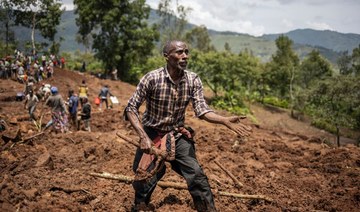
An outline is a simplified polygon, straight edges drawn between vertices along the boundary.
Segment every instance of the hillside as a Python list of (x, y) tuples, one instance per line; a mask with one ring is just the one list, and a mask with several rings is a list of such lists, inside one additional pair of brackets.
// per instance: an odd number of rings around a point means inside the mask
[[(318, 49), (322, 55), (334, 64), (336, 64), (337, 59), (340, 55), (340, 52), (348, 50), (350, 54), (360, 43), (360, 35), (354, 34), (346, 34), (330, 31), (322, 31), (306, 29), (299, 29), (283, 34), (290, 37), (294, 42), (294, 49), (301, 59), (305, 57), (308, 53), (314, 49)], [(280, 34), (272, 34), (256, 37), (250, 35), (231, 32), (221, 32), (209, 29), (209, 33), (213, 44), (217, 50), (222, 51), (226, 42), (230, 44), (234, 53), (238, 53), (246, 49), (251, 51), (263, 61), (268, 61), (275, 52), (276, 48), (274, 41)], [(61, 37), (64, 39), (61, 43), (61, 51), (68, 51), (73, 52), (77, 50), (85, 51), (85, 47), (83, 45), (76, 42), (76, 37), (78, 29), (75, 22), (76, 16), (73, 11), (65, 11), (62, 16), (61, 24), (58, 27), (58, 31), (57, 38)], [(13, 27), (20, 46), (30, 39), (30, 30), (23, 27)], [(152, 9), (148, 20), (149, 25), (159, 22), (159, 17), (154, 9)], [(36, 36), (36, 41), (42, 41), (42, 39), (38, 32)], [(196, 25), (189, 23), (187, 28), (191, 28)]]
[[(15, 81), (0, 79), (0, 118), (5, 120), (9, 125), (6, 131), (0, 133), (1, 154), (0, 159), (0, 211), (130, 211), (134, 193), (131, 185), (108, 179), (94, 177), (89, 174), (95, 172), (99, 173), (103, 172), (133, 176), (131, 169), (135, 147), (116, 136), (117, 131), (134, 140), (138, 140), (135, 132), (123, 118), (123, 110), (135, 87), (120, 81), (102, 80), (89, 75), (71, 71), (55, 69), (54, 77), (46, 82), (58, 87), (62, 95), (66, 96), (68, 89), (76, 89), (84, 78), (89, 86), (89, 94), (93, 109), (91, 124), (92, 132), (76, 131), (66, 134), (48, 133), (26, 140), (37, 133), (35, 125), (28, 120), (27, 113), (23, 108), (23, 102), (14, 101), (16, 92), (23, 89), (23, 85)], [(197, 157), (203, 168), (215, 193), (215, 203), (219, 211), (356, 211), (360, 206), (360, 149), (350, 144), (337, 148), (332, 147), (334, 136), (292, 119), (284, 111), (252, 105), (253, 114), (259, 122), (256, 126), (248, 120), (243, 121), (254, 128), (251, 136), (241, 140), (225, 127), (207, 123), (196, 118), (190, 107), (186, 115), (186, 123), (194, 128), (196, 132), (195, 143), (197, 151)], [(191, 198), (187, 190), (156, 187), (151, 202), (157, 211), (193, 211)], [(112, 93), (119, 98), (120, 104), (108, 110), (99, 111), (93, 101), (103, 84), (108, 84)], [(270, 201), (221, 196), (219, 192), (225, 192), (266, 196)], [(243, 187), (237, 189), (229, 176), (214, 163), (215, 158), (242, 183)], [(185, 183), (169, 167), (163, 181)], [(51, 118), (47, 114), (43, 119), (43, 125)], [(10, 135), (15, 135), (13, 140), (4, 139)], [(217, 113), (226, 114), (223, 110)], [(15, 137), (18, 129), (19, 135)]]
[[(360, 34), (348, 33), (346, 34), (328, 30), (322, 30), (324, 31), (309, 29), (298, 29), (282, 34), (287, 36), (296, 43), (300, 44), (309, 45), (316, 47), (320, 46), (321, 47), (333, 50), (333, 51), (340, 52), (349, 51), (347, 52), (352, 53), (352, 50), (360, 45)], [(260, 37), (269, 40), (274, 40), (281, 34), (268, 34)]]

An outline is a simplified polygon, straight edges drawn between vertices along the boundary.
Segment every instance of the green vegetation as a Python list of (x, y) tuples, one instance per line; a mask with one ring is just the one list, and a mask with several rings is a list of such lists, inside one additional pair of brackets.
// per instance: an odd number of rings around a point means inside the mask
[(118, 75), (122, 80), (131, 81), (134, 79), (130, 70), (132, 66), (145, 63), (147, 58), (151, 56), (148, 51), (154, 48), (154, 42), (158, 40), (158, 34), (154, 27), (148, 27), (146, 20), (149, 16), (150, 8), (145, 4), (145, 0), (125, 1), (111, 0), (106, 2), (94, 0), (73, 0), (76, 7), (75, 13), (78, 14), (76, 21), (79, 28), (80, 41), (86, 44), (90, 35), (93, 40), (91, 48), (95, 50), (95, 57), (103, 62), (107, 71), (111, 71), (116, 68), (118, 71)]
[(40, 1), (36, 0), (25, 1), (21, 0), (3, 0), (0, 4), (0, 12), (1, 22), (5, 23), (6, 45), (6, 50), (8, 54), (10, 53), (9, 44), (12, 40), (10, 38), (11, 30), (10, 26), (14, 25), (18, 25), (24, 26), (31, 29), (29, 34), (31, 34), (31, 49), (34, 53), (38, 51), (39, 47), (44, 47), (48, 45), (48, 43), (40, 43), (36, 42), (35, 37), (35, 30), (38, 30), (43, 38), (50, 40), (50, 46), (49, 53), (57, 54), (59, 51), (61, 37), (58, 41), (54, 38), (57, 32), (57, 26), (59, 25), (61, 17), (63, 11), (60, 9), (61, 5), (60, 0), (44, 0)]
[(319, 81), (317, 85), (312, 88), (309, 96), (308, 107), (308, 111), (315, 117), (314, 122), (318, 127), (323, 127), (327, 130), (336, 133), (339, 146), (340, 127), (345, 127), (358, 130), (360, 126), (359, 120), (360, 108), (360, 76), (341, 75), (339, 76), (331, 77), (325, 80)]
[(60, 56), (66, 58), (66, 68), (71, 70), (82, 71), (82, 66), (85, 61), (87, 71), (95, 74), (96, 73), (103, 73), (104, 67), (103, 63), (99, 60), (96, 59), (92, 53), (86, 53), (88, 52), (83, 53), (78, 50), (73, 54), (67, 52), (63, 52)]
[[(82, 70), (82, 63), (86, 63), (87, 71), (98, 73), (107, 73), (117, 67), (118, 75), (121, 80), (136, 84), (144, 74), (166, 64), (161, 54), (161, 44), (170, 39), (186, 40), (191, 48), (189, 68), (200, 76), (203, 83), (215, 96), (209, 101), (214, 108), (227, 110), (235, 114), (247, 114), (251, 117), (250, 103), (257, 102), (287, 109), (295, 119), (297, 114), (304, 114), (310, 116), (314, 125), (334, 133), (339, 137), (344, 129), (360, 130), (360, 45), (352, 50), (352, 53), (333, 54), (331, 61), (324, 56), (325, 48), (316, 48), (297, 44), (285, 34), (278, 36), (272, 41), (241, 34), (228, 32), (222, 33), (210, 31), (204, 26), (192, 26), (188, 24), (186, 18), (191, 9), (178, 4), (172, 7), (173, 2), (169, 0), (160, 0), (157, 14), (158, 22), (152, 20), (153, 25), (149, 27), (147, 23), (150, 10), (145, 4), (145, 0), (123, 1), (111, 0), (106, 2), (91, 0), (75, 0), (78, 30), (76, 40), (84, 45), (85, 52), (78, 50), (73, 53), (65, 52), (60, 53), (67, 59), (66, 67), (75, 70)], [(0, 47), (13, 50), (17, 47), (15, 36), (9, 43), (0, 42)], [(6, 17), (12, 17), (11, 10), (0, 10), (9, 12), (0, 14), (3, 21), (10, 21)], [(9, 26), (7, 35), (9, 39), (12, 35)], [(65, 22), (61, 26), (68, 26)], [(59, 43), (53, 41), (53, 45)]]
[(288, 101), (284, 99), (280, 99), (276, 97), (272, 96), (267, 96), (269, 97), (265, 97), (263, 101), (264, 104), (267, 104), (282, 108), (289, 108), (289, 103)]

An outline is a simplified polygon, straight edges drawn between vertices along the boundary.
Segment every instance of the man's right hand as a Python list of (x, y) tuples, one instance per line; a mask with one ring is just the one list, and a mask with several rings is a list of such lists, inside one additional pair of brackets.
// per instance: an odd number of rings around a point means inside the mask
[(152, 146), (152, 142), (150, 138), (147, 135), (139, 121), (138, 117), (136, 116), (134, 112), (128, 111), (127, 110), (126, 115), (127, 117), (133, 127), (138, 134), (140, 138), (139, 147), (142, 151), (149, 154), (152, 153), (152, 149), (151, 151)]
[(152, 141), (146, 136), (147, 137), (142, 137), (140, 140), (140, 148), (143, 152), (148, 153), (150, 153), (152, 146)]

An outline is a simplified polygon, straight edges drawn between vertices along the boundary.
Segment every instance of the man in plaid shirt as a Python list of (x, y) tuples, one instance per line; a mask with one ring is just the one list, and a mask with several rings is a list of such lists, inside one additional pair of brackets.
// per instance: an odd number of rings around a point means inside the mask
[[(224, 125), (241, 136), (249, 136), (251, 128), (246, 126), (239, 122), (242, 117), (237, 116), (225, 117), (219, 115), (209, 108), (204, 99), (202, 82), (196, 74), (185, 69), (188, 63), (189, 53), (187, 44), (181, 41), (171, 41), (166, 43), (163, 49), (163, 54), (167, 63), (166, 66), (150, 72), (145, 75), (140, 81), (135, 92), (129, 100), (125, 112), (125, 118), (130, 121), (140, 138), (140, 146), (137, 150), (134, 161), (133, 168), (134, 172), (136, 172), (143, 153), (147, 153), (151, 152), (152, 146), (152, 141), (160, 135), (163, 135), (184, 124), (185, 119), (185, 111), (187, 106), (191, 101), (193, 106), (196, 116), (209, 122)], [(195, 207), (197, 211), (216, 211), (212, 193), (207, 178), (197, 160), (195, 154), (194, 141), (186, 136), (182, 136), (176, 140), (175, 153), (176, 151), (175, 160), (170, 161), (172, 169), (183, 177), (187, 182), (189, 191), (193, 199)], [(165, 173), (165, 165), (161, 170), (148, 181), (136, 181), (132, 184), (135, 190), (135, 205), (132, 210), (136, 211), (140, 208), (149, 204), (151, 195), (155, 188), (158, 181), (162, 178)], [(139, 112), (139, 108), (144, 101), (146, 101), (146, 109), (140, 122)]]

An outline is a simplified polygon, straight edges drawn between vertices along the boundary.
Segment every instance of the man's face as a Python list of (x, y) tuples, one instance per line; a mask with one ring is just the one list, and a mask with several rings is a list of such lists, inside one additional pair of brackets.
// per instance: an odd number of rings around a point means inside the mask
[(189, 55), (189, 51), (187, 45), (183, 42), (178, 42), (173, 42), (169, 51), (166, 57), (167, 62), (169, 67), (171, 68), (179, 70), (185, 70), (187, 66), (187, 62)]

